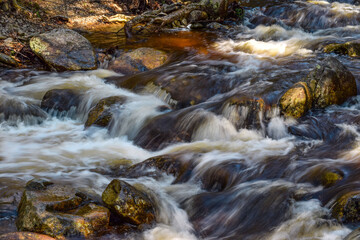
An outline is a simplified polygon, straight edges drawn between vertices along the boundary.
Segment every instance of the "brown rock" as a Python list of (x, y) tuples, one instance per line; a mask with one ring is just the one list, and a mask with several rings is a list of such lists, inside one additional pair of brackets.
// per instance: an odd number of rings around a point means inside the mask
[(24, 192), (18, 210), (18, 217), (16, 221), (17, 228), (21, 231), (28, 231), (42, 233), (62, 240), (66, 236), (81, 236), (86, 237), (94, 234), (99, 231), (106, 230), (109, 223), (110, 213), (107, 208), (93, 204), (89, 204), (84, 206), (85, 202), (84, 194), (78, 194), (75, 190), (68, 186), (50, 185), (45, 186), (41, 184), (41, 188), (28, 187)]
[(129, 52), (123, 54), (110, 63), (108, 68), (113, 71), (125, 74), (134, 74), (134, 73), (147, 71), (158, 67), (164, 64), (169, 56), (165, 52), (151, 48), (147, 48), (139, 48)]

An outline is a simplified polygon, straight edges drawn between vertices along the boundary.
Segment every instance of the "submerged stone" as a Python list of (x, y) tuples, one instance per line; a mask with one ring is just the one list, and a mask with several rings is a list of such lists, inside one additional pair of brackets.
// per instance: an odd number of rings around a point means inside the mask
[(109, 63), (108, 69), (112, 70), (119, 73), (126, 74), (133, 74), (138, 72), (142, 72), (147, 71), (159, 67), (165, 63), (168, 58), (167, 53), (153, 48), (142, 47), (129, 52), (124, 53), (117, 58), (113, 61)]
[(174, 183), (184, 182), (188, 180), (191, 176), (192, 171), (195, 166), (193, 161), (189, 161), (181, 159), (181, 155), (182, 154), (178, 155), (163, 155), (150, 158), (144, 161), (127, 168), (123, 175), (126, 177), (136, 178), (144, 176), (150, 177), (157, 178), (161, 177), (162, 173), (165, 173), (169, 175), (173, 175), (175, 178)]
[(110, 208), (112, 212), (116, 213), (119, 217), (123, 218), (125, 222), (138, 225), (143, 224), (152, 224), (155, 220), (155, 213), (154, 208), (149, 198), (142, 192), (138, 190), (134, 187), (124, 181), (114, 179), (106, 188), (102, 195), (102, 199), (106, 206)]
[(341, 44), (330, 44), (324, 47), (324, 52), (329, 53), (334, 53), (343, 55), (347, 55), (351, 57), (360, 57), (360, 41), (358, 40), (354, 41), (352, 41)]
[(122, 105), (126, 100), (124, 97), (120, 96), (112, 96), (100, 100), (89, 112), (87, 120), (85, 124), (85, 127), (89, 127), (93, 125), (104, 127), (108, 126), (110, 122), (112, 119), (113, 115), (111, 111), (111, 107), (113, 107), (116, 105)]
[(69, 29), (57, 29), (44, 33), (30, 39), (30, 46), (33, 52), (45, 62), (50, 68), (58, 71), (73, 70), (87, 70), (96, 69), (96, 59), (94, 51), (89, 41), (78, 33)]
[(48, 185), (41, 181), (33, 180), (27, 184), (27, 187), (23, 194), (18, 210), (18, 216), (16, 223), (18, 230), (23, 231), (28, 231), (42, 233), (62, 240), (66, 236), (77, 236), (88, 237), (100, 231), (106, 230), (109, 223), (110, 213), (108, 209), (102, 206), (99, 206), (92, 203), (84, 206), (85, 203), (84, 194), (79, 194), (72, 188), (67, 186), (53, 185)]
[(73, 90), (69, 89), (53, 89), (47, 92), (46, 92), (42, 100), (41, 104), (41, 108), (47, 110), (52, 109), (61, 112), (65, 111), (69, 111), (72, 107), (77, 107), (79, 104), (79, 97)]

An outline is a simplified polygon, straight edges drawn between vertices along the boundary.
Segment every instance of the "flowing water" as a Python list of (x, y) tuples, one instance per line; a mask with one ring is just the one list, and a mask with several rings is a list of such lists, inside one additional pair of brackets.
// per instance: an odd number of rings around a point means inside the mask
[[(132, 48), (142, 46), (156, 47), (169, 52), (172, 58), (162, 67), (130, 77), (122, 77), (111, 71), (103, 69), (93, 71), (54, 73), (29, 70), (17, 70), (1, 69), (0, 77), (0, 233), (15, 231), (16, 207), (26, 182), (36, 177), (42, 177), (58, 183), (68, 184), (100, 195), (112, 179), (119, 178), (143, 188), (156, 202), (156, 226), (127, 238), (137, 239), (342, 239), (357, 225), (344, 225), (332, 218), (330, 209), (338, 197), (346, 193), (360, 190), (359, 176), (360, 172), (360, 96), (353, 97), (341, 106), (332, 106), (322, 110), (314, 110), (299, 120), (284, 119), (274, 105), (284, 91), (303, 77), (326, 56), (321, 50), (324, 45), (335, 42), (340, 43), (360, 38), (360, 2), (348, 0), (338, 2), (326, 1), (245, 1), (245, 22), (219, 34), (184, 31), (158, 35), (145, 39), (128, 41), (115, 35), (92, 34), (87, 37), (98, 47)], [(94, 127), (84, 128), (88, 112), (101, 99), (110, 96), (123, 96), (128, 100), (113, 113), (115, 117), (107, 129)], [(187, 164), (185, 174), (169, 175), (148, 169), (136, 173), (136, 177), (122, 173), (122, 169), (160, 154)], [(71, 89), (81, 96), (80, 106), (66, 113), (46, 112), (40, 108), (41, 99), (49, 89)], [(233, 96), (261, 97), (268, 108), (255, 124), (245, 124), (249, 109), (244, 108), (241, 115), (234, 114), (234, 108), (223, 103)], [(360, 59), (333, 55), (351, 71), (360, 87)], [(328, 171), (342, 175), (342, 180), (329, 187), (321, 186), (321, 175)], [(176, 102), (176, 96), (147, 83), (153, 81), (174, 87), (185, 102)], [(186, 137), (177, 142), (170, 138), (174, 132), (187, 132)], [(124, 239), (113, 232), (102, 239)], [(193, 106), (185, 105), (191, 99)], [(147, 87), (138, 88), (137, 83)]]

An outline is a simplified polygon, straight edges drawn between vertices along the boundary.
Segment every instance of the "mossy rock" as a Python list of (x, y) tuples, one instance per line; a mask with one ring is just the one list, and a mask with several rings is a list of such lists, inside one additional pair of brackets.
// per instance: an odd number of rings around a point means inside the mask
[(147, 195), (124, 181), (114, 179), (106, 188), (102, 195), (102, 200), (110, 210), (129, 223), (138, 225), (143, 224), (152, 224), (155, 220), (155, 211), (153, 205)]
[(68, 186), (56, 185), (41, 181), (33, 181), (28, 183), (26, 189), (23, 194), (18, 210), (18, 217), (15, 223), (19, 231), (28, 231), (42, 233), (60, 239), (65, 239), (66, 236), (76, 236), (87, 237), (93, 235), (98, 232), (107, 230), (109, 222), (110, 214), (109, 210), (102, 206), (96, 205), (92, 203), (86, 205), (84, 194), (80, 194), (74, 189)]
[(335, 203), (331, 206), (332, 212), (332, 216), (338, 220), (344, 223), (356, 223), (360, 222), (360, 191), (354, 191), (343, 195), (335, 201)]
[(352, 41), (341, 44), (330, 44), (324, 47), (324, 52), (327, 53), (334, 53), (342, 55), (347, 55), (351, 57), (360, 57), (360, 41), (358, 40), (354, 41)]
[(310, 72), (306, 78), (306, 81), (313, 95), (313, 107), (318, 108), (324, 108), (333, 104), (341, 104), (346, 101), (350, 97), (357, 95), (357, 88), (355, 79), (351, 72), (342, 64), (336, 59), (332, 57), (327, 57)]
[(312, 100), (312, 95), (307, 84), (304, 82), (301, 82), (297, 83), (287, 91), (283, 94), (279, 101), (279, 105), (282, 112), (284, 114), (287, 116), (292, 116), (290, 117), (298, 118), (304, 115), (307, 111), (311, 109), (313, 98)]
[(124, 97), (120, 96), (112, 96), (100, 100), (89, 112), (87, 120), (85, 124), (85, 127), (89, 127), (93, 125), (104, 127), (108, 126), (112, 119), (113, 115), (111, 111), (114, 107), (122, 105), (126, 100)]
[(109, 63), (108, 69), (113, 70), (113, 71), (127, 75), (146, 71), (162, 66), (166, 62), (168, 58), (168, 54), (163, 51), (151, 48), (142, 47), (122, 54), (113, 61)]
[(330, 187), (336, 184), (337, 182), (342, 180), (344, 178), (338, 173), (329, 171), (325, 171), (321, 176), (321, 184), (325, 187)]
[(303, 81), (297, 83), (282, 95), (279, 101), (279, 107), (284, 115), (298, 118), (305, 115), (307, 111), (313, 108), (324, 108), (334, 104), (342, 104), (350, 97), (357, 95), (357, 88), (355, 78), (347, 68), (336, 59), (332, 57), (327, 57), (311, 71)]
[(78, 33), (72, 30), (66, 29), (57, 29), (44, 33), (30, 39), (30, 47), (34, 53), (44, 61), (52, 70), (61, 71), (70, 70), (68, 71), (81, 70), (90, 70), (97, 69), (95, 53), (89, 41)]

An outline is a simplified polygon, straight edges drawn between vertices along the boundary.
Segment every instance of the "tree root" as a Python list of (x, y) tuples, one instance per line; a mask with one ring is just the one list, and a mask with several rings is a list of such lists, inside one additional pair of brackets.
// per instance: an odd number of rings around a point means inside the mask
[[(157, 31), (161, 30), (164, 26), (172, 23), (177, 20), (181, 21), (182, 18), (187, 18), (190, 13), (194, 10), (202, 10), (203, 6), (199, 4), (194, 4), (184, 5), (174, 4), (158, 10), (145, 12), (144, 14), (140, 15), (125, 23), (124, 29), (126, 37), (131, 38), (135, 32), (135, 34), (141, 33), (145, 29), (150, 29), (148, 28), (154, 29)], [(134, 27), (140, 24), (144, 24), (139, 29), (134, 32)], [(173, 9), (173, 11), (169, 11), (169, 9)], [(120, 28), (119, 32), (122, 30)]]

